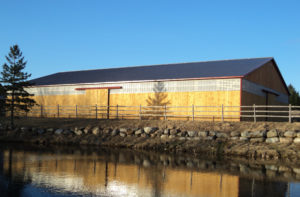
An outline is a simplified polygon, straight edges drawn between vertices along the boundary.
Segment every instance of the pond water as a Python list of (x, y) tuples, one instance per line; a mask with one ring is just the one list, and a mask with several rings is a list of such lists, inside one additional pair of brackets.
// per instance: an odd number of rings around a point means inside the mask
[(95, 149), (83, 147), (32, 147), (1, 144), (0, 149), (0, 196), (125, 196), (185, 196), (218, 197), (258, 196), (265, 197), (289, 196), (293, 197), (300, 196), (300, 177), (287, 167), (268, 164), (251, 163), (241, 160), (237, 162), (214, 158), (202, 158), (198, 156), (186, 155), (163, 154), (146, 152), (137, 152), (128, 150), (106, 149)]

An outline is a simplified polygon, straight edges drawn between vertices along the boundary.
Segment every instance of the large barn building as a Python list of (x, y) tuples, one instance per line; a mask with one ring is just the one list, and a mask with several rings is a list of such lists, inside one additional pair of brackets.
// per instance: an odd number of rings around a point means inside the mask
[(53, 74), (32, 80), (35, 85), (27, 90), (35, 95), (34, 98), (39, 105), (48, 106), (54, 106), (58, 105), (63, 106), (88, 105), (109, 106), (145, 106), (149, 105), (149, 99), (154, 98), (156, 94), (163, 92), (162, 102), (168, 106), (223, 106), (267, 105), (284, 105), (288, 104), (288, 98), (289, 94), (288, 89), (275, 61), (273, 58), (253, 58), (249, 59), (241, 59), (213, 61), (182, 63), (155, 65), (104, 69), (61, 72)]

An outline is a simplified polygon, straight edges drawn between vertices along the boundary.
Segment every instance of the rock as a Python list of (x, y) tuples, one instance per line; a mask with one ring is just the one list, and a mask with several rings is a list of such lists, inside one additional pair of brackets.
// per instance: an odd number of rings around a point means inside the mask
[(288, 167), (284, 166), (279, 166), (278, 171), (281, 172), (288, 172), (292, 170)]
[(248, 138), (250, 137), (250, 133), (249, 135), (250, 132), (248, 131), (244, 131), (241, 133), (241, 137)]
[(175, 135), (169, 135), (169, 139), (172, 139), (176, 137)]
[(144, 127), (144, 131), (146, 134), (150, 134), (155, 131), (155, 128), (151, 127)]
[(255, 143), (259, 143), (264, 142), (265, 138), (261, 137), (259, 138), (250, 138), (250, 142)]
[(111, 134), (111, 136), (115, 136), (119, 134), (119, 130), (118, 129), (114, 129)]
[(120, 135), (122, 137), (126, 137), (128, 135), (124, 132), (121, 132)]
[(45, 133), (45, 130), (43, 129), (39, 129), (38, 128), (37, 133), (41, 135)]
[(189, 137), (193, 137), (197, 134), (196, 133), (195, 131), (187, 131)]
[(279, 139), (280, 143), (292, 143), (293, 142), (293, 138), (287, 137), (280, 137)]
[(241, 133), (234, 131), (230, 133), (230, 136), (233, 137), (239, 137), (241, 135), (239, 134)]
[(216, 135), (217, 138), (228, 138), (228, 134), (224, 133), (219, 133), (219, 131)]
[(77, 127), (75, 127), (74, 132), (76, 135), (82, 135), (83, 131), (82, 133), (82, 130)]
[(100, 131), (99, 127), (94, 127), (92, 130), (92, 134), (97, 135), (99, 135)]
[(212, 137), (216, 136), (216, 132), (212, 131), (209, 131), (209, 136), (213, 136)]
[(166, 135), (169, 135), (170, 133), (170, 129), (166, 128), (168, 129), (165, 129), (163, 133)]
[(64, 135), (68, 135), (72, 133), (70, 130), (65, 130), (62, 132)]
[(284, 136), (290, 138), (296, 137), (296, 135), (297, 135), (295, 131), (286, 131), (285, 133), (284, 131)]
[(155, 133), (154, 133), (150, 134), (151, 139), (152, 138), (154, 138), (158, 135)]
[(186, 137), (179, 137), (179, 140), (182, 141), (186, 140)]
[(55, 129), (55, 134), (59, 135), (63, 133), (62, 132), (65, 130), (61, 129), (57, 129), (56, 131)]
[(275, 143), (279, 142), (279, 138), (277, 137), (270, 137), (266, 139), (266, 143)]
[(54, 132), (54, 128), (49, 128), (48, 127), (47, 132)]
[(171, 129), (170, 131), (170, 135), (176, 135), (178, 132), (178, 130), (176, 129)]
[(298, 138), (294, 138), (293, 142), (296, 143), (300, 143), (300, 138), (296, 137)]
[(146, 133), (142, 133), (141, 136), (141, 137), (146, 138), (150, 136), (150, 135)]
[(19, 129), (23, 132), (28, 132), (29, 130), (29, 128), (27, 127), (22, 127)]
[(300, 168), (293, 168), (293, 170), (296, 174), (300, 174)]
[(296, 132), (296, 137), (299, 137), (300, 139), (300, 132)]
[(265, 168), (268, 170), (277, 171), (278, 169), (279, 168), (275, 165), (265, 165)]
[(127, 135), (128, 129), (124, 128), (121, 128), (119, 129), (120, 133), (126, 133)]
[(237, 136), (236, 137), (232, 137), (229, 139), (234, 141), (239, 139), (239, 137)]
[(163, 136), (162, 134), (160, 138), (163, 140), (164, 140), (168, 139), (168, 135), (163, 134)]
[(270, 138), (278, 137), (278, 131), (275, 129), (273, 129), (267, 132), (267, 137)]
[(259, 138), (267, 136), (266, 135), (266, 131), (256, 131), (252, 132), (249, 132), (248, 134), (250, 138)]
[(248, 141), (250, 139), (247, 137), (240, 137), (239, 140), (242, 141)]
[(143, 133), (143, 130), (141, 129), (137, 129), (139, 130), (135, 131), (135, 135), (139, 135)]
[(88, 134), (91, 128), (91, 126), (89, 124), (88, 126), (83, 129), (85, 130), (83, 130), (85, 134)]
[(204, 138), (208, 136), (208, 132), (206, 131), (200, 131), (199, 133), (198, 131), (198, 136)]
[(207, 140), (213, 140), (217, 137), (215, 136), (208, 136), (204, 139)]
[(202, 138), (198, 137), (194, 137), (193, 140), (200, 140)]

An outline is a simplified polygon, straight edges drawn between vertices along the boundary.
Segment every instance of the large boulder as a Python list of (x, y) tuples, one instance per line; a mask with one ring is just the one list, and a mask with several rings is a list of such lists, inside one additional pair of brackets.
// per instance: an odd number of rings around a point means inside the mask
[(285, 133), (284, 131), (284, 136), (290, 138), (296, 137), (297, 135), (295, 131), (286, 131)]
[(266, 135), (266, 131), (256, 131), (252, 132), (249, 132), (248, 134), (250, 138), (259, 138), (267, 136)]
[(298, 144), (299, 142), (300, 144), (300, 138), (298, 137), (296, 138), (294, 138), (293, 142)]
[(139, 135), (143, 133), (143, 130), (141, 129), (139, 129), (135, 131), (135, 135)]
[(292, 143), (293, 142), (293, 138), (289, 137), (280, 137), (279, 139), (280, 143)]
[(198, 131), (198, 136), (204, 138), (208, 136), (208, 131), (200, 131), (199, 133)]
[(64, 130), (60, 128), (60, 129), (55, 130), (55, 134), (59, 135), (63, 133)]
[(92, 127), (89, 125), (85, 127), (84, 130), (83, 130), (85, 134), (88, 134), (90, 131)]
[(111, 136), (115, 136), (119, 134), (119, 130), (118, 129), (114, 129), (111, 133)]
[(124, 132), (120, 132), (120, 136), (122, 137), (126, 137), (128, 135)]
[(196, 132), (194, 131), (187, 131), (189, 137), (193, 137), (196, 136)]
[(92, 133), (95, 135), (99, 135), (100, 131), (99, 127), (95, 127), (92, 129)]
[(216, 135), (217, 138), (228, 138), (228, 134), (224, 133), (222, 133), (218, 132)]
[(231, 137), (240, 137), (240, 132), (232, 131), (230, 134)]
[(241, 137), (249, 138), (250, 136), (250, 132), (246, 130), (245, 132), (244, 130), (241, 134)]
[(170, 129), (166, 128), (163, 133), (166, 135), (169, 135), (170, 133)]
[(83, 133), (81, 129), (77, 127), (74, 128), (74, 133), (77, 135), (82, 135), (82, 133)]
[(275, 143), (279, 142), (279, 138), (277, 137), (269, 137), (271, 138), (266, 138), (266, 143)]
[(261, 137), (257, 137), (259, 138), (250, 138), (250, 142), (255, 143), (259, 143), (264, 142), (265, 138)]
[(170, 135), (176, 135), (178, 132), (178, 130), (176, 129), (171, 129), (170, 131)]
[(267, 137), (270, 138), (278, 137), (278, 131), (275, 129), (273, 129), (267, 132)]
[(155, 131), (155, 128), (151, 127), (144, 127), (144, 131), (146, 134), (150, 134)]
[(127, 135), (128, 129), (124, 128), (121, 128), (119, 129), (120, 133), (126, 133)]
[(168, 135), (163, 134), (163, 136), (162, 134), (160, 138), (163, 140), (164, 140), (168, 139)]

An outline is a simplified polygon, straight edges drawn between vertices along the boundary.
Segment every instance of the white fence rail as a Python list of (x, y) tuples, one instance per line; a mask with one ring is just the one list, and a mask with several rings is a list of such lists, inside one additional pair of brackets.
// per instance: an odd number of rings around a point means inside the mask
[(285, 121), (291, 122), (300, 119), (300, 106), (291, 106), (293, 105), (279, 106), (276, 105), (272, 106), (255, 105), (249, 106), (223, 106), (225, 105), (217, 106), (168, 106), (124, 106), (120, 105), (112, 106), (87, 105), (63, 106), (59, 105), (55, 106), (48, 106), (40, 105), (32, 108), (30, 112), (26, 113), (19, 113), (18, 116), (39, 117), (73, 118), (85, 118), (108, 119), (162, 119), (166, 120), (171, 119), (178, 119), (182, 118), (190, 120), (211, 120), (215, 121), (234, 120), (250, 120), (255, 122), (260, 120)]

